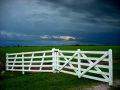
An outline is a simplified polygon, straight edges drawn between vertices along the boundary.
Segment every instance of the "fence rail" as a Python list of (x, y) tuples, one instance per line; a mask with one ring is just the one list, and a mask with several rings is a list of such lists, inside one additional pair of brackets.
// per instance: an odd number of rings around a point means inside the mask
[(17, 53), (7, 53), (6, 56), (6, 70), (11, 71), (22, 71), (22, 73), (27, 72), (61, 72), (69, 74), (78, 76), (80, 78), (82, 77), (96, 80), (106, 82), (108, 82), (110, 86), (111, 85), (113, 84), (113, 80), (112, 61), (112, 50), (110, 49), (107, 51), (83, 51), (79, 49), (76, 51), (61, 50), (53, 48), (52, 50), (44, 51), (27, 52)]

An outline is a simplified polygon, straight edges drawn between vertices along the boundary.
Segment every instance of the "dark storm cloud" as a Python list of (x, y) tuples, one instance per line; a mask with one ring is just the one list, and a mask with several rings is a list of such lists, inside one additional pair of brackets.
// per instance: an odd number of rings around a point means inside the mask
[(55, 6), (54, 4), (54, 8), (56, 7), (63, 6), (72, 10), (72, 11), (79, 12), (85, 12), (85, 11), (90, 13), (94, 15), (105, 15), (112, 14), (116, 14), (120, 13), (120, 9), (119, 11), (120, 7), (120, 1), (118, 0), (46, 0), (44, 1), (48, 1), (48, 2), (56, 4)]
[[(0, 0), (0, 45), (2, 44), (3, 46), (4, 42), (2, 41), (6, 40), (6, 41), (5, 45), (9, 44), (9, 39), (12, 44), (15, 39), (14, 45), (17, 40), (21, 42), (22, 44), (26, 43), (27, 44), (29, 40), (29, 45), (36, 42), (36, 45), (45, 45), (43, 44), (50, 45), (64, 45), (80, 43), (81, 44), (104, 44), (104, 42), (107, 44), (120, 44), (119, 40), (116, 38), (120, 38), (120, 1), (118, 0)], [(19, 43), (18, 41), (17, 44)]]
[[(50, 3), (51, 3), (52, 8), (55, 9), (57, 8), (58, 9), (62, 8), (60, 7), (67, 8), (65, 11), (65, 9), (61, 10), (61, 14), (66, 17), (68, 17), (73, 16), (71, 17), (74, 18), (74, 21), (76, 17), (76, 20), (80, 21), (80, 19), (84, 21), (85, 19), (87, 22), (96, 23), (107, 23), (116, 25), (120, 25), (120, 1), (118, 0), (44, 0), (46, 1)], [(79, 16), (77, 18), (76, 15), (72, 16), (69, 12), (74, 12), (78, 13)], [(41, 0), (39, 0), (39, 3), (41, 3)], [(83, 16), (81, 18), (81, 12)]]

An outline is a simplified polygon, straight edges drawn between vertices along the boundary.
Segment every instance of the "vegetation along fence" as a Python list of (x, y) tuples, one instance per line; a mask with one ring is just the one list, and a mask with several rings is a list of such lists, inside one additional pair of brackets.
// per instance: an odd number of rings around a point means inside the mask
[(108, 82), (110, 86), (111, 85), (113, 84), (112, 69), (112, 50), (110, 49), (107, 51), (83, 51), (79, 49), (76, 51), (61, 50), (53, 48), (52, 50), (44, 51), (27, 52), (17, 53), (7, 53), (6, 56), (6, 70), (11, 71), (22, 71), (22, 73), (27, 72), (61, 72), (78, 76), (80, 78), (82, 77), (96, 80), (106, 82)]

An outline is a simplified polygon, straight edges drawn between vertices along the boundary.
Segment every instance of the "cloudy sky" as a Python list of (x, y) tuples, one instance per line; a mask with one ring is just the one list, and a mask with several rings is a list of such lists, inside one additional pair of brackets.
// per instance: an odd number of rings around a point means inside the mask
[(5, 46), (24, 45), (28, 46), (27, 45), (31, 46), (32, 45), (36, 46), (41, 45), (41, 46), (46, 45), (61, 45), (90, 44), (97, 44), (116, 45), (120, 45), (120, 39), (119, 41), (120, 35), (120, 0), (0, 0), (0, 46)]

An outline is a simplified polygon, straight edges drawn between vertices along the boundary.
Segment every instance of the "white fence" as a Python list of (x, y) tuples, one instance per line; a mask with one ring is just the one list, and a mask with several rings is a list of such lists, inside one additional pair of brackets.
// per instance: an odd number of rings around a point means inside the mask
[(6, 54), (6, 70), (11, 71), (22, 71), (23, 75), (25, 71), (26, 72), (61, 72), (78, 76), (80, 78), (82, 77), (92, 79), (101, 81), (106, 82), (108, 82), (110, 86), (111, 85), (113, 84), (113, 80), (112, 63), (112, 50), (110, 49), (107, 51), (82, 51), (79, 49), (76, 51), (71, 51), (55, 49), (54, 47), (54, 49), (47, 51), (42, 51), (28, 52), (16, 53), (12, 53)]

